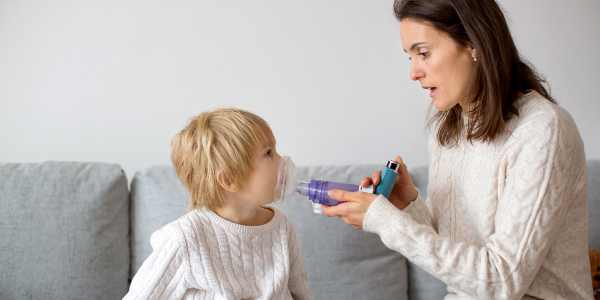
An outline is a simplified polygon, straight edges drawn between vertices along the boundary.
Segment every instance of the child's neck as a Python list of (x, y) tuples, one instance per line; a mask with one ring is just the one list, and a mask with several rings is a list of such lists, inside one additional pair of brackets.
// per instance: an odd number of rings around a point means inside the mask
[(258, 226), (263, 225), (267, 223), (271, 220), (274, 215), (274, 212), (268, 209), (262, 207), (258, 207), (253, 205), (245, 205), (233, 202), (229, 202), (229, 203), (220, 207), (214, 209), (214, 212), (223, 218), (235, 223), (242, 225), (249, 226)]

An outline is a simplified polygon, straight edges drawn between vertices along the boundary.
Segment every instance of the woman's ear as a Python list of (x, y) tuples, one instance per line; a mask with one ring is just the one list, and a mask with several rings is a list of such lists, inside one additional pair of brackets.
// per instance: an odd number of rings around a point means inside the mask
[(239, 190), (237, 186), (233, 181), (229, 179), (223, 171), (224, 170), (221, 170), (217, 172), (216, 177), (217, 181), (222, 188), (230, 192), (235, 193)]

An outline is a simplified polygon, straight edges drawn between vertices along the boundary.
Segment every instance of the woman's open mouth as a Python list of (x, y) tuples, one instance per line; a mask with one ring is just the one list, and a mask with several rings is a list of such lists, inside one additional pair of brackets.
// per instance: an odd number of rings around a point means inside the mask
[(435, 93), (436, 95), (437, 89), (436, 87), (432, 87), (431, 89), (430, 87), (430, 97), (433, 97), (434, 95)]

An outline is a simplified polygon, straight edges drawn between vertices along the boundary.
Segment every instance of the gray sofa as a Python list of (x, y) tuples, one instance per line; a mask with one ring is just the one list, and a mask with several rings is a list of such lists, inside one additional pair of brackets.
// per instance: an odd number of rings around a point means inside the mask
[[(149, 243), (150, 235), (156, 230), (186, 213), (189, 195), (179, 181), (171, 166), (152, 167), (134, 174), (129, 191), (127, 177), (119, 165), (99, 163), (47, 162), (39, 164), (0, 164), (0, 299), (121, 299), (128, 290), (130, 280), (152, 250)], [(387, 249), (376, 235), (352, 228), (338, 218), (329, 218), (313, 213), (308, 200), (295, 195), (277, 207), (290, 216), (300, 237), (311, 286), (316, 299), (441, 299), (446, 293), (445, 285), (409, 262), (398, 253)], [(370, 174), (382, 166), (369, 165), (365, 166), (319, 166), (298, 168), (298, 179), (316, 178), (342, 182), (358, 182), (360, 178)], [(600, 161), (588, 161), (589, 194), (588, 199), (590, 223), (589, 236), (590, 246), (600, 250)], [(413, 181), (426, 197), (427, 166), (410, 169)]]

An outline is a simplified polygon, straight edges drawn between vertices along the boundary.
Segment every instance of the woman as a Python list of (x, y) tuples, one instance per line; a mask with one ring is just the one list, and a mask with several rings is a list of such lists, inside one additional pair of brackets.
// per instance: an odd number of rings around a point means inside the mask
[[(331, 191), (330, 197), (347, 203), (322, 209), (327, 216), (338, 216), (351, 225), (379, 235), (385, 244), (446, 283), (450, 294), (445, 299), (593, 299), (587, 253), (587, 176), (583, 143), (571, 116), (556, 104), (542, 84), (542, 80), (519, 55), (502, 12), (495, 0), (395, 0), (394, 12), (400, 23), (400, 35), (404, 50), (411, 56), (410, 78), (430, 90), (434, 106), (439, 111), (429, 124), (433, 125), (429, 145), (430, 162), (428, 201), (424, 202), (411, 180), (404, 164), (389, 200), (372, 194)], [(377, 184), (382, 173), (378, 172), (362, 180), (361, 185)]]

